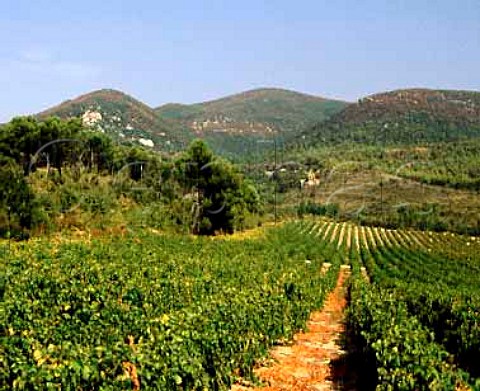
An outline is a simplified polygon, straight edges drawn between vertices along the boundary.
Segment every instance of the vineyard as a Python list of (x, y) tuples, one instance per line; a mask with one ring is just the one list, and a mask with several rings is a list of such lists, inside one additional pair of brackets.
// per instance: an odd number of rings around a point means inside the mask
[(478, 389), (480, 385), (480, 273), (480, 241), (474, 237), (466, 237), (453, 234), (412, 231), (399, 231), (368, 227), (360, 227), (347, 223), (322, 222), (305, 226), (304, 231), (329, 242), (345, 254), (353, 272), (349, 293), (350, 306), (347, 312), (347, 322), (351, 332), (356, 355), (361, 355), (363, 379), (362, 390), (371, 388), (408, 390), (427, 389), (443, 390), (452, 389)]
[[(327, 243), (317, 242), (313, 236), (307, 241), (296, 225), (266, 233), (264, 238), (241, 241), (199, 239), (176, 236), (163, 236), (145, 232), (88, 243), (40, 241), (16, 244), (9, 250), (6, 245), (0, 251), (5, 254), (2, 270), (1, 304), (2, 330), (0, 342), (0, 383), (3, 389), (39, 390), (52, 389), (119, 389), (227, 389), (232, 383), (235, 375), (248, 376), (256, 358), (266, 354), (270, 346), (277, 341), (291, 338), (294, 332), (303, 327), (311, 310), (322, 306), (325, 295), (335, 284), (340, 258)], [(318, 272), (326, 259), (333, 265), (325, 276)]]
[(348, 303), (345, 318), (349, 340), (348, 353), (361, 364), (358, 389), (409, 390), (434, 390), (479, 389), (480, 385), (480, 239), (448, 233), (391, 230), (323, 220), (305, 220), (257, 230), (257, 234), (240, 237), (199, 238), (141, 230), (80, 241), (72, 239), (44, 238), (17, 243), (1, 242), (0, 289), (0, 388), (7, 390), (228, 390), (242, 378), (258, 383), (253, 368), (267, 356), (272, 347), (288, 343), (296, 333), (305, 329), (310, 313), (322, 308), (328, 294), (335, 288), (341, 265), (349, 265), (352, 273), (346, 282)]

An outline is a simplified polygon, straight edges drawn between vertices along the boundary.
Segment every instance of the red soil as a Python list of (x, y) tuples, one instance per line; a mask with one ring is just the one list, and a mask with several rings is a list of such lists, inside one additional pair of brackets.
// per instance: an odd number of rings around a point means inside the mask
[(340, 271), (336, 288), (328, 296), (323, 309), (317, 312), (313, 312), (307, 324), (307, 331), (295, 335), (293, 344), (289, 346), (280, 346), (273, 348), (270, 355), (274, 360), (272, 365), (258, 368), (254, 373), (268, 386), (262, 387), (255, 387), (239, 385), (234, 385), (231, 390), (236, 391), (260, 390), (267, 391), (293, 391), (332, 390), (336, 389), (335, 384), (342, 383), (345, 375), (345, 366), (336, 366), (331, 364), (340, 359), (346, 354), (339, 347), (340, 337), (345, 331), (343, 319), (346, 302), (344, 283), (350, 272), (343, 267)]

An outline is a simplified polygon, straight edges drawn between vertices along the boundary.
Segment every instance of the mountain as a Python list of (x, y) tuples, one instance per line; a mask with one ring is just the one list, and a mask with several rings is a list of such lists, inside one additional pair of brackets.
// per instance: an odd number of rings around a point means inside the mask
[(363, 98), (352, 104), (281, 89), (270, 88), (253, 90), (211, 101), (191, 105), (169, 104), (154, 109), (121, 92), (107, 89), (95, 91), (63, 103), (39, 114), (40, 118), (55, 115), (63, 118), (80, 116), (86, 125), (104, 132), (123, 142), (144, 144), (157, 150), (178, 150), (195, 137), (204, 138), (216, 152), (232, 157), (250, 155), (266, 148), (273, 149), (272, 138), (278, 143), (291, 140), (302, 144), (331, 143), (350, 141), (369, 143), (404, 144), (455, 140), (461, 138), (480, 137), (480, 92), (466, 91), (419, 89), (406, 89), (380, 93)]
[(53, 115), (63, 118), (80, 117), (87, 126), (109, 134), (119, 141), (130, 143), (138, 143), (160, 150), (177, 150), (196, 137), (205, 139), (217, 153), (233, 157), (259, 149), (258, 141), (271, 137), (283, 138), (295, 135), (302, 130), (326, 119), (346, 106), (346, 102), (327, 99), (286, 90), (270, 88), (249, 91), (208, 102), (189, 105), (179, 104), (168, 104), (154, 109), (128, 95), (116, 90), (104, 89), (92, 92), (64, 102), (39, 114), (40, 119)]
[(119, 141), (133, 143), (138, 143), (159, 150), (175, 150), (181, 148), (193, 138), (191, 132), (184, 126), (178, 122), (162, 118), (150, 107), (128, 95), (119, 91), (108, 89), (101, 89), (64, 102), (39, 114), (38, 117), (43, 118), (50, 116), (57, 116), (61, 118), (81, 117), (85, 125), (108, 134)]
[(282, 89), (269, 88), (252, 90), (211, 101), (191, 105), (169, 104), (159, 107), (155, 111), (163, 118), (178, 120), (185, 124), (196, 134), (203, 135), (210, 133), (245, 134), (249, 135), (260, 134), (283, 134), (289, 132), (297, 132), (320, 121), (324, 120), (344, 108), (347, 104), (346, 102), (319, 97)]
[(349, 141), (394, 144), (402, 143), (407, 144), (422, 142), (448, 141), (463, 138), (480, 137), (480, 92), (472, 91), (439, 90), (423, 89), (405, 89), (376, 94), (360, 99), (357, 103), (349, 105), (326, 121), (320, 122), (302, 134), (298, 141), (305, 143), (315, 142), (330, 143)]

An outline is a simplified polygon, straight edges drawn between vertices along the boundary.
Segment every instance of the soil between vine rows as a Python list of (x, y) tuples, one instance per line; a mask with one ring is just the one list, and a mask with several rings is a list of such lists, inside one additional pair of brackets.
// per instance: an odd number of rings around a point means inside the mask
[(312, 313), (307, 324), (307, 331), (296, 334), (291, 345), (279, 346), (273, 348), (270, 353), (270, 359), (263, 365), (255, 369), (255, 373), (265, 386), (258, 387), (242, 384), (233, 385), (231, 391), (250, 391), (254, 390), (273, 391), (306, 391), (353, 390), (352, 386), (355, 376), (347, 370), (347, 353), (340, 347), (345, 333), (344, 312), (347, 304), (345, 283), (350, 273), (349, 266), (341, 266), (336, 287), (328, 296), (322, 309)]

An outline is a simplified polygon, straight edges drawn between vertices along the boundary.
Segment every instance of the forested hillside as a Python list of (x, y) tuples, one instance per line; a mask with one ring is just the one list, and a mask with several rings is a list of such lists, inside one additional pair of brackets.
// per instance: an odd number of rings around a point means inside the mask
[(421, 89), (411, 89), (381, 93), (363, 98), (356, 103), (348, 106), (325, 122), (320, 122), (312, 128), (304, 131), (302, 136), (298, 139), (298, 143), (324, 143), (355, 142), (385, 144), (413, 144), (425, 142), (447, 141), (480, 136), (480, 93), (472, 91), (435, 90)]
[(157, 108), (156, 112), (163, 117), (181, 120), (188, 124), (193, 131), (204, 133), (221, 129), (228, 133), (269, 133), (274, 132), (278, 134), (296, 132), (316, 122), (323, 121), (347, 106), (346, 102), (309, 95), (287, 90), (270, 88), (252, 90), (215, 100), (191, 105), (170, 104)]

